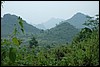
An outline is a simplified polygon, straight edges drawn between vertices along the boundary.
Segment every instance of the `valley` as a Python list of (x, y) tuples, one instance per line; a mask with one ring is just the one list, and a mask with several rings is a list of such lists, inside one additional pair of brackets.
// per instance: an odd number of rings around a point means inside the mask
[[(99, 6), (98, 8), (99, 2), (97, 1), (90, 1), (92, 2), (86, 1), (75, 1), (77, 2), (71, 1), (37, 1), (19, 1), (1, 1), (1, 9), (2, 7), (1, 16), (1, 66), (99, 66), (99, 12), (98, 14)], [(3, 7), (4, 5), (4, 9)]]

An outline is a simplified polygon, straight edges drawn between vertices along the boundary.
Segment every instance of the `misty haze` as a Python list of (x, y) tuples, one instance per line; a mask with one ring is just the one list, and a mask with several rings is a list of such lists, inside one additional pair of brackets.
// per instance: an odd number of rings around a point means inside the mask
[(1, 1), (1, 66), (99, 66), (99, 1)]

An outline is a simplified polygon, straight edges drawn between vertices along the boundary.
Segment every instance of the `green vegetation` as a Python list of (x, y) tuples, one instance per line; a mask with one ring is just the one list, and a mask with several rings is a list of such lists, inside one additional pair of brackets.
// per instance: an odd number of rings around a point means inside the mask
[(30, 46), (30, 49), (34, 44), (35, 47), (38, 46), (38, 43), (34, 37), (33, 36), (29, 42)]
[[(1, 18), (1, 32), (2, 36), (5, 36), (6, 38), (1, 37), (1, 66), (99, 66), (99, 15), (96, 15), (96, 17), (89, 17), (88, 15), (88, 19), (84, 25), (88, 26), (84, 28), (79, 32), (80, 31), (73, 26), (71, 25), (67, 21), (63, 21), (55, 27), (51, 29), (46, 30), (46, 31), (38, 29), (28, 24), (19, 17), (13, 15), (11, 16), (8, 14), (3, 16), (5, 17), (3, 18)], [(1, 1), (1, 6), (3, 2), (4, 1)], [(77, 16), (80, 18), (82, 17)], [(7, 34), (4, 34), (5, 33)], [(23, 44), (25, 45), (22, 45)]]
[(61, 24), (56, 25), (56, 27), (46, 30), (37, 36), (38, 41), (39, 39), (39, 44), (42, 45), (48, 45), (57, 44), (55, 45), (60, 44), (70, 43), (75, 35), (79, 32), (79, 29), (76, 29), (74, 26), (70, 25), (71, 24), (65, 21), (62, 21)]
[[(12, 35), (7, 39), (8, 38), (3, 39), (2, 37), (1, 42), (1, 65), (4, 66), (98, 66), (99, 64), (99, 14), (98, 16), (97, 14), (95, 19), (94, 17), (90, 19), (85, 23), (84, 24), (91, 27), (86, 28), (86, 27), (81, 30), (74, 38), (72, 42), (72, 43), (59, 43), (59, 39), (61, 38), (58, 38), (57, 43), (49, 43), (53, 45), (49, 45), (43, 45), (47, 47), (45, 47), (38, 45), (38, 41), (41, 42), (45, 41), (46, 40), (45, 39), (42, 41), (36, 40), (36, 37), (40, 38), (39, 37), (39, 35), (34, 37), (35, 36), (30, 36), (33, 38), (28, 41), (30, 45), (27, 45), (31, 47), (29, 47), (25, 46), (25, 45), (21, 47), (21, 43), (24, 42), (15, 35), (17, 35), (19, 31), (17, 27), (15, 25)], [(44, 38), (47, 38), (52, 36), (50, 35), (58, 35), (57, 36), (52, 38), (52, 39), (61, 36), (61, 35), (60, 33), (59, 35), (56, 34), (61, 32), (58, 32), (56, 30), (58, 30), (62, 29), (59, 27), (64, 27), (64, 29), (63, 30), (66, 30), (64, 25), (69, 24), (66, 22), (63, 24), (57, 25), (56, 28), (50, 30), (49, 29), (47, 33), (42, 30), (41, 36), (42, 35), (45, 33), (47, 34), (44, 34), (48, 36)], [(19, 21), (20, 31), (24, 33), (22, 34), (26, 33), (24, 31), (24, 27), (22, 19), (19, 16)], [(72, 26), (70, 31), (74, 31), (73, 28)], [(49, 40), (50, 38), (48, 40), (45, 44), (50, 41)], [(64, 36), (66, 39), (66, 35), (63, 35), (62, 36)], [(53, 32), (56, 31), (58, 33)], [(64, 32), (62, 31), (62, 32), (63, 34)], [(67, 32), (67, 33), (71, 34), (68, 32)], [(67, 40), (65, 41), (67, 42)]]
[[(21, 44), (21, 40), (20, 39), (19, 40), (17, 36), (16, 38), (16, 34), (18, 33), (16, 26), (15, 27), (13, 32), (9, 37), (9, 39), (1, 39), (1, 57), (2, 55), (1, 60), (1, 65), (4, 65), (2, 64), (6, 65), (6, 63), (3, 62), (6, 61), (7, 61), (7, 64), (11, 65), (13, 65), (14, 61), (15, 62), (18, 49), (20, 44)], [(21, 23), (21, 24), (19, 25), (21, 28), (20, 30), (22, 31), (23, 33), (22, 29), (22, 24), (21, 26), (22, 23), (23, 24), (22, 19), (23, 18), (18, 18), (20, 23)]]
[[(26, 23), (26, 21), (22, 20), (23, 21), (23, 24), (22, 24), (19, 22), (18, 18), (21, 18), (15, 15), (11, 15), (11, 14), (6, 14), (1, 18), (1, 35), (2, 37), (6, 37), (9, 36), (9, 34), (11, 34), (13, 31), (14, 28), (15, 28), (15, 25), (17, 27), (17, 31), (20, 32), (20, 35), (17, 35), (18, 37), (25, 37), (25, 36), (27, 37), (30, 36), (31, 34), (40, 34), (40, 32), (41, 30), (27, 23)], [(24, 33), (24, 31), (27, 33)], [(21, 25), (21, 27), (19, 25)], [(22, 29), (20, 30), (20, 28)], [(23, 31), (23, 32), (22, 31)], [(23, 34), (24, 33), (24, 34)]]
[[(23, 20), (22, 19), (23, 23), (23, 24), (20, 23), (18, 19), (20, 17), (15, 16), (17, 15), (6, 14), (2, 17), (4, 18), (1, 18), (1, 34), (2, 38), (10, 38), (8, 37), (10, 33), (11, 35), (11, 31), (12, 33), (14, 28), (17, 33), (18, 30), (18, 34), (15, 35), (19, 38), (22, 38), (24, 42), (21, 44), (25, 45), (29, 45), (28, 41), (31, 39), (32, 35), (34, 35), (38, 42), (38, 45), (42, 46), (46, 47), (44, 46), (48, 46), (51, 45), (49, 46), (60, 44), (70, 43), (75, 35), (79, 32), (79, 29), (76, 28), (68, 22), (64, 21), (60, 22), (60, 24), (57, 24), (56, 27), (46, 30), (39, 29), (27, 23)], [(19, 25), (21, 25), (21, 27), (20, 27)], [(21, 28), (21, 30), (19, 29)], [(25, 34), (24, 32), (25, 30)]]

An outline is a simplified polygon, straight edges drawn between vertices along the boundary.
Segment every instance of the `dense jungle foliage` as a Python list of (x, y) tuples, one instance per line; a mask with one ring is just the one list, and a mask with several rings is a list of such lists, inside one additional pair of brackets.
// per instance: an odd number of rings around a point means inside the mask
[[(1, 65), (3, 66), (7, 65), (8, 66), (14, 66), (12, 65), (17, 66), (98, 66), (99, 64), (99, 15), (96, 15), (96, 18), (92, 17), (89, 17), (89, 21), (88, 19), (86, 23), (83, 24), (89, 26), (92, 26), (88, 28), (83, 28), (74, 38), (72, 42), (73, 43), (61, 44), (60, 44), (56, 46), (54, 45), (53, 47), (47, 46), (49, 48), (44, 48), (40, 46), (37, 45), (38, 43), (34, 37), (33, 36), (31, 40), (30, 41), (30, 47), (25, 47), (27, 46), (20, 47), (21, 42), (22, 43), (21, 39), (17, 38), (16, 34), (17, 34), (18, 31), (17, 30), (16, 25), (14, 29), (13, 35), (9, 36), (9, 39), (1, 39)], [(20, 29), (23, 33), (24, 35), (23, 23), (22, 18), (18, 17), (19, 21)]]
[[(27, 42), (29, 42), (27, 47), (26, 45), (21, 46), (21, 45), (23, 42), (23, 40), (16, 35), (19, 35), (21, 33), (25, 34), (25, 32), (22, 18), (20, 17), (18, 17), (18, 24), (20, 29), (18, 29), (15, 23), (14, 28), (12, 34), (9, 35), (8, 38), (1, 38), (1, 66), (99, 66), (99, 15), (94, 16), (96, 17), (86, 17), (89, 19), (83, 24), (87, 26), (88, 27), (83, 28), (73, 39), (71, 43), (67, 43), (61, 44), (63, 43), (58, 43), (50, 45), (46, 45), (46, 47), (44, 47), (40, 46), (38, 40), (37, 42), (37, 38), (33, 35), (32, 35), (30, 40)], [(2, 1), (1, 4), (3, 3)]]

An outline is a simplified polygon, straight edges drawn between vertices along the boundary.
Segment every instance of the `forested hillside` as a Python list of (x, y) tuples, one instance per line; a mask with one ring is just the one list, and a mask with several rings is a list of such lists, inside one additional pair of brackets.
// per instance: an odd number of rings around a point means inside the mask
[[(60, 44), (55, 46), (56, 45), (51, 46), (53, 47), (47, 46), (47, 48), (44, 47), (44, 48), (38, 45), (38, 41), (34, 38), (34, 35), (32, 38), (29, 42), (29, 46), (27, 47), (25, 46), (21, 47), (20, 45), (23, 41), (20, 40), (20, 38), (17, 38), (16, 33), (19, 33), (17, 32), (13, 32), (16, 34), (9, 39), (1, 39), (1, 65), (4, 66), (99, 66), (99, 15), (96, 15), (96, 18), (87, 16), (89, 17), (88, 21), (83, 25), (90, 26), (89, 28), (84, 27), (86, 28), (81, 29), (81, 31), (76, 35), (71, 43)], [(65, 22), (63, 23), (58, 25), (54, 28), (50, 29), (48, 35), (46, 34), (48, 33), (42, 31), (42, 33), (47, 33), (44, 35), (51, 37), (51, 32), (53, 32), (54, 37), (54, 41), (58, 32), (59, 33), (61, 33), (58, 31), (61, 31), (64, 37), (66, 38), (68, 37), (63, 34), (67, 33), (65, 34), (69, 33), (64, 31), (68, 30), (70, 33), (74, 28), (77, 31), (74, 27), (67, 22)], [(22, 25), (23, 23), (21, 18), (19, 18), (19, 22), (18, 22), (21, 29), (19, 29), (23, 32), (23, 25)], [(62, 35), (58, 34), (58, 36), (60, 36)], [(58, 41), (59, 43), (59, 39), (60, 39), (59, 37)], [(63, 31), (60, 30), (61, 28)], [(54, 32), (55, 30), (57, 33)], [(67, 38), (66, 40), (67, 43)], [(70, 31), (69, 29), (70, 27)], [(74, 30), (73, 32), (75, 32)], [(44, 34), (40, 34), (42, 35)], [(66, 26), (67, 25), (69, 26)], [(69, 34), (68, 35), (69, 37)]]
[[(42, 46), (49, 46), (47, 45), (51, 46), (51, 44), (53, 45), (57, 44), (61, 44), (70, 43), (75, 35), (79, 32), (79, 29), (76, 28), (68, 22), (66, 21), (62, 21), (58, 23), (60, 24), (56, 24), (56, 26), (50, 29), (45, 30), (41, 29), (39, 29), (29, 24), (23, 20), (24, 31), (25, 33), (23, 34), (20, 29), (19, 23), (17, 22), (19, 22), (18, 17), (19, 16), (9, 14), (5, 14), (3, 17), (2, 19), (1, 17), (1, 36), (4, 37), (9, 37), (7, 36), (12, 35), (13, 30), (16, 29), (18, 30), (15, 30), (21, 33), (17, 33), (17, 36), (24, 40), (23, 44), (27, 44), (28, 46), (28, 41), (30, 40), (31, 36), (32, 36), (36, 37), (39, 43), (38, 44)], [(57, 23), (59, 22), (56, 22), (61, 20), (59, 19), (60, 20), (56, 19), (51, 20)], [(53, 27), (55, 23), (51, 22), (53, 23)], [(49, 24), (51, 23), (46, 23)]]
[[(99, 66), (99, 14), (96, 14), (96, 15), (92, 17), (81, 13), (77, 13), (71, 18), (60, 22), (56, 22), (55, 21), (54, 26), (53, 23), (47, 23), (47, 27), (49, 25), (52, 27), (48, 27), (47, 30), (39, 29), (29, 24), (19, 16), (9, 14), (5, 14), (2, 18), (1, 16), (1, 66)], [(55, 3), (54, 5), (58, 4), (57, 5), (57, 6), (62, 7), (62, 5), (64, 4), (64, 6), (65, 8), (66, 3), (63, 3), (61, 6), (58, 5), (60, 3)], [(5, 1), (1, 1), (2, 8)], [(47, 17), (47, 15), (43, 13), (42, 17), (45, 16)], [(52, 7), (53, 11), (54, 10), (52, 6), (51, 5), (48, 10)], [(63, 15), (65, 14), (61, 13), (63, 11), (59, 12)], [(49, 16), (51, 15), (52, 11), (50, 11), (50, 15)], [(39, 11), (39, 17), (41, 13)], [(52, 22), (57, 20), (53, 19), (53, 21)], [(24, 6), (26, 10), (27, 7)], [(39, 3), (38, 5), (42, 3), (38, 2)], [(22, 5), (22, 4), (21, 3), (20, 9)], [(19, 4), (16, 6), (20, 5), (20, 2)], [(37, 12), (38, 14), (38, 10), (36, 10)], [(55, 23), (57, 23), (56, 25), (55, 27)], [(38, 16), (37, 14), (35, 17)], [(26, 4), (25, 4), (25, 5), (29, 6)], [(86, 5), (85, 3), (84, 7)], [(41, 9), (43, 9), (42, 6)], [(32, 10), (31, 14), (33, 12)], [(41, 11), (42, 13), (44, 12), (42, 11)], [(89, 13), (91, 13), (90, 10)], [(77, 2), (80, 3), (82, 2)], [(10, 6), (11, 8), (11, 3)], [(41, 5), (44, 6), (46, 5)], [(14, 5), (13, 7), (15, 8)], [(59, 13), (58, 11), (57, 14)], [(88, 3), (87, 5), (89, 5)], [(60, 18), (59, 20), (61, 20)], [(52, 24), (53, 26), (51, 26)], [(82, 3), (83, 5), (83, 2)], [(8, 11), (9, 13), (9, 10)], [(20, 14), (20, 11), (19, 12)]]
[(71, 24), (65, 21), (62, 21), (61, 24), (56, 25), (55, 27), (42, 32), (38, 37), (37, 37), (40, 42), (40, 45), (45, 44), (43, 45), (48, 45), (46, 44), (50, 45), (53, 44), (51, 45), (57, 44), (61, 44), (70, 43), (75, 35), (79, 32), (79, 29), (75, 28), (74, 26), (70, 25)]
[[(5, 14), (1, 19), (1, 36), (4, 37), (5, 36), (6, 37), (13, 32), (14, 28), (14, 27), (18, 28), (18, 31), (21, 32), (20, 30), (20, 27), (18, 23), (19, 19), (18, 21), (18, 16), (9, 14)], [(25, 23), (27, 22), (23, 20), (24, 22), (23, 23), (25, 34), (29, 35), (28, 34), (30, 35), (31, 34), (39, 34), (41, 30), (27, 23)], [(21, 34), (23, 33), (19, 33)], [(20, 35), (22, 36), (24, 35)]]

